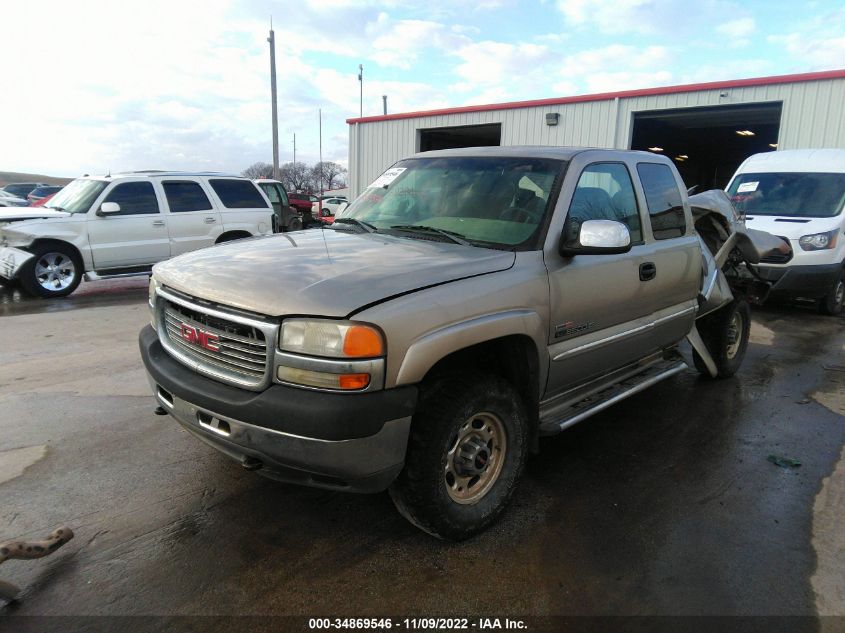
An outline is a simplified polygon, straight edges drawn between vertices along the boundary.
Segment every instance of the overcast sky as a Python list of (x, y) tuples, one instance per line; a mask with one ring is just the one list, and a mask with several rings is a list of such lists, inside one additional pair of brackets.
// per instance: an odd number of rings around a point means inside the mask
[(694, 82), (845, 68), (845, 7), (840, 0), (809, 2), (681, 0), (477, 0), (378, 1), (164, 0), (89, 2), (82, 0), (4, 2), (0, 40), (0, 169), (64, 176), (146, 168), (219, 170), (238, 172), (257, 160), (271, 162), (268, 31), (271, 14), (276, 29), (281, 162), (291, 161), (295, 132), (298, 159), (313, 163), (318, 157), (318, 107), (323, 109), (323, 158), (347, 164), (347, 118), (359, 115), (357, 64), (364, 64), (364, 116), (381, 114), (381, 94), (387, 94), (390, 112), (542, 98)]

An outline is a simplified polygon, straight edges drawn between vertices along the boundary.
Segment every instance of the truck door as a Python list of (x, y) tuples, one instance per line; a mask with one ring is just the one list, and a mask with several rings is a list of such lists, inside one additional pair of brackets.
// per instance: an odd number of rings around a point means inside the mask
[(580, 172), (567, 213), (568, 218), (582, 221), (592, 219), (617, 220), (628, 226), (632, 245), (631, 252), (620, 254), (561, 256), (555, 247), (546, 249), (545, 256), (550, 286), (549, 377), (546, 396), (552, 397), (577, 384), (624, 366), (646, 355), (652, 346), (648, 323), (652, 310), (647, 286), (650, 281), (641, 279), (641, 265), (648, 261), (650, 250), (644, 240), (642, 220), (629, 166), (622, 162), (597, 162), (588, 165)]
[[(150, 265), (170, 257), (170, 244), (166, 216), (162, 213), (153, 184), (148, 180), (118, 182), (107, 192), (103, 201), (89, 212), (87, 224), (89, 239), (95, 270), (101, 271), (110, 269)], [(119, 213), (101, 217), (95, 213), (104, 202), (115, 202), (121, 207)]]
[(653, 310), (650, 338), (652, 348), (659, 349), (674, 344), (689, 331), (695, 318), (696, 298), (700, 289), (702, 266), (698, 239), (693, 235), (691, 215), (685, 204), (686, 197), (674, 169), (665, 163), (637, 162), (636, 169), (638, 177), (634, 182), (643, 188), (641, 198), (647, 211), (646, 230), (645, 266), (651, 279), (642, 285), (643, 296)]
[(163, 180), (161, 184), (168, 207), (168, 221), (172, 256), (213, 245), (223, 231), (223, 227), (219, 210), (215, 209), (201, 183), (192, 179), (180, 179), (178, 180)]

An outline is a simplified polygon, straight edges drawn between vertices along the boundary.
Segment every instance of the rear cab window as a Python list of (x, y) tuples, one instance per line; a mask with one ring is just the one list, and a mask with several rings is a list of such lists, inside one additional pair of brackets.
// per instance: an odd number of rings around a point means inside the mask
[(666, 165), (655, 163), (637, 163), (637, 169), (645, 195), (652, 229), (653, 236), (657, 240), (669, 239), (683, 236), (686, 232), (686, 221), (681, 193), (671, 169)]
[(265, 209), (269, 208), (267, 202), (261, 194), (254, 183), (247, 180), (225, 179), (210, 179), (209, 183), (225, 208), (232, 209), (254, 209), (256, 208)]

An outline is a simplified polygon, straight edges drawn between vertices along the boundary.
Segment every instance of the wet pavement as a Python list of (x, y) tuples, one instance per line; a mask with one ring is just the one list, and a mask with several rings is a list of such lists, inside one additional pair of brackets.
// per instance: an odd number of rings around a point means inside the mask
[[(50, 302), (26, 301), (0, 288), (0, 538), (42, 537), (63, 523), (73, 528), (77, 537), (49, 559), (7, 562), (0, 566), (0, 577), (24, 588), (18, 602), (0, 608), (0, 629), (5, 615), (419, 615), (552, 614), (579, 615), (844, 615), (845, 567), (845, 472), (842, 459), (845, 442), (845, 319), (820, 316), (795, 306), (756, 308), (748, 356), (738, 377), (715, 383), (688, 371), (624, 402), (541, 444), (505, 517), (487, 532), (461, 545), (440, 542), (413, 528), (396, 513), (387, 495), (360, 496), (302, 488), (262, 479), (192, 438), (167, 417), (155, 417), (135, 340), (147, 319), (145, 278), (83, 285), (70, 299)], [(800, 468), (782, 469), (766, 460), (771, 453), (801, 460)]]

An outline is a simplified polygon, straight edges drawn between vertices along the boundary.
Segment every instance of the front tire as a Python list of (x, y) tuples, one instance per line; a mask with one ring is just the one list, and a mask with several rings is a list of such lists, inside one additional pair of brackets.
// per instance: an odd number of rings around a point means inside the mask
[(24, 290), (30, 295), (43, 298), (55, 298), (67, 296), (75, 290), (81, 281), (83, 270), (83, 265), (79, 256), (74, 249), (66, 245), (53, 243), (37, 247), (34, 253), (34, 257), (25, 264), (20, 272), (19, 279)]
[[(701, 318), (697, 324), (699, 332), (717, 367), (717, 378), (727, 378), (733, 376), (742, 364), (747, 348), (750, 331), (750, 309), (747, 301), (736, 299), (713, 313)], [(704, 376), (710, 376), (702, 357), (693, 349), (693, 359), (696, 369)]]
[(827, 315), (836, 316), (842, 313), (845, 302), (845, 269), (839, 274), (832, 287), (830, 292), (820, 300), (819, 307), (819, 313)]
[(475, 376), (471, 381), (458, 374), (436, 380), (423, 394), (412, 424), (405, 467), (389, 491), (398, 511), (413, 524), (435, 537), (456, 541), (468, 538), (484, 530), (502, 513), (512, 494), (524, 467), (528, 442), (527, 419), (521, 398), (509, 383), (495, 376)]

